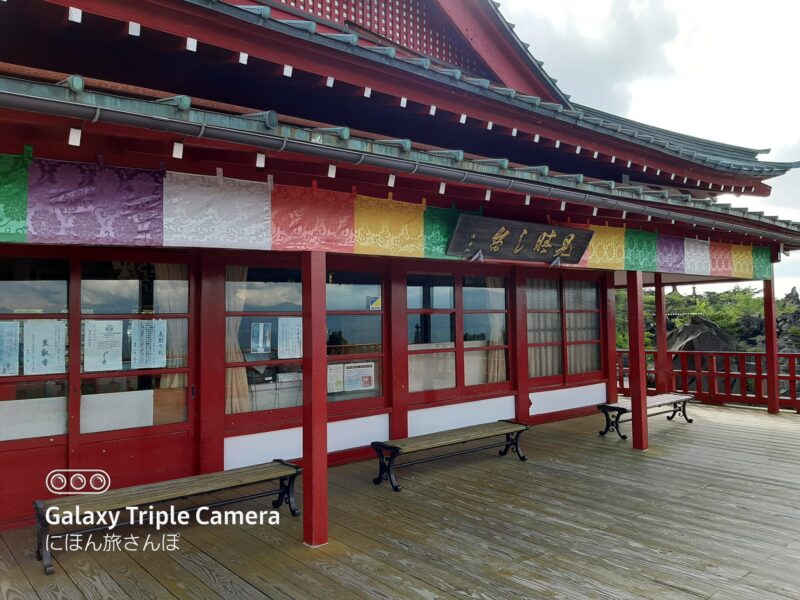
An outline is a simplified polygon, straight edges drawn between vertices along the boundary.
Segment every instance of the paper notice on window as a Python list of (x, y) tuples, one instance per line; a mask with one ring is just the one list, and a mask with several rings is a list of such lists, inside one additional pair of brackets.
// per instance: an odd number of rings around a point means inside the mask
[(338, 393), (344, 391), (344, 364), (332, 364), (327, 366), (327, 393)]
[(0, 321), (0, 376), (15, 376), (19, 375), (19, 323), (11, 321)]
[(67, 324), (66, 320), (25, 320), (23, 324), (23, 366), (25, 375), (34, 375), (58, 373), (64, 373), (66, 369), (65, 361), (66, 347)]
[(84, 338), (83, 343), (84, 371), (88, 372), (109, 371), (118, 371), (122, 369), (123, 320), (92, 320), (84, 322)]
[(375, 389), (375, 362), (365, 362), (363, 363), (352, 363), (344, 365), (344, 391), (363, 391)]
[(132, 320), (131, 325), (131, 369), (142, 369), (165, 368), (166, 364), (167, 324), (166, 320)]
[(278, 359), (301, 358), (303, 353), (302, 317), (282, 317), (278, 319)]
[(251, 323), (251, 348), (250, 352), (253, 354), (269, 354), (271, 351), (271, 330), (272, 324), (263, 322)]

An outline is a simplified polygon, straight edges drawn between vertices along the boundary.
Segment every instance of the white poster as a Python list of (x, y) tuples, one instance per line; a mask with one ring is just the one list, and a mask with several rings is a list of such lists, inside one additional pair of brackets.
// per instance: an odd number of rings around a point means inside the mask
[(340, 363), (338, 364), (332, 364), (327, 366), (327, 389), (328, 393), (336, 393), (344, 391), (344, 365)]
[(278, 319), (278, 359), (301, 358), (303, 353), (302, 317), (282, 317)]
[(166, 367), (167, 324), (165, 320), (132, 320), (131, 325), (131, 369), (141, 369), (162, 368)]
[(365, 362), (363, 363), (353, 363), (344, 365), (344, 391), (360, 391), (371, 390), (375, 388), (375, 362)]
[(23, 321), (23, 358), (24, 374), (29, 375), (34, 375), (58, 373), (64, 373), (66, 369), (65, 361), (66, 347), (67, 324), (66, 320), (50, 320), (29, 320)]
[(263, 322), (251, 323), (251, 347), (250, 352), (253, 354), (269, 354), (271, 351), (271, 330), (272, 324)]
[(84, 361), (84, 371), (88, 372), (109, 371), (117, 371), (122, 370), (123, 320), (92, 320), (84, 322), (84, 347), (83, 351)]
[(19, 323), (15, 321), (0, 321), (0, 376), (15, 376), (19, 375)]

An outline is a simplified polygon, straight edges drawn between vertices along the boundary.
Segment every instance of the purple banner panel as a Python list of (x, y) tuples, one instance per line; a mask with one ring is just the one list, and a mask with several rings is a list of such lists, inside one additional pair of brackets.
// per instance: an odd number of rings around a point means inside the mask
[(163, 242), (163, 172), (37, 159), (30, 164), (28, 207), (28, 243), (152, 246), (161, 246)]
[(671, 273), (684, 273), (685, 265), (684, 267), (685, 254), (684, 239), (677, 237), (659, 234), (657, 240), (657, 268), (658, 272)]

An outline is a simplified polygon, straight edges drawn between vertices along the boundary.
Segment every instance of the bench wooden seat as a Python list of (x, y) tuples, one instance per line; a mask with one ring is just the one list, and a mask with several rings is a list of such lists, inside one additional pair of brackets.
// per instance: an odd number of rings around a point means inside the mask
[[(182, 510), (192, 512), (202, 507), (212, 508), (273, 495), (279, 496), (272, 504), (277, 509), (286, 502), (293, 517), (301, 514), (297, 506), (294, 493), (295, 478), (303, 472), (297, 465), (281, 460), (275, 460), (268, 463), (178, 479), (110, 490), (99, 494), (60, 496), (52, 499), (35, 501), (34, 506), (37, 525), (37, 540), (36, 557), (43, 562), (45, 573), (53, 574), (52, 555), (48, 545), (49, 527), (45, 511), (54, 507), (61, 511), (72, 510), (78, 507), (82, 513), (99, 513), (185, 499), (189, 497), (278, 480), (278, 489), (260, 492), (230, 499), (199, 504)], [(106, 529), (106, 527), (93, 528), (69, 531), (76, 534)], [(127, 521), (117, 525), (119, 526), (131, 524)]]
[[(671, 421), (680, 413), (689, 424), (694, 421), (687, 416), (686, 404), (693, 399), (693, 395), (680, 393), (666, 393), (647, 397), (647, 418), (664, 414), (669, 414), (667, 419)], [(620, 418), (632, 411), (632, 402), (630, 397), (621, 397), (617, 403), (597, 405), (598, 410), (603, 413), (606, 421), (604, 430), (600, 431), (599, 435), (604, 435), (610, 431), (616, 431), (622, 439), (627, 439), (627, 435), (622, 434), (619, 427), (620, 423), (629, 422), (631, 418)], [(670, 406), (666, 410), (651, 412), (649, 410), (666, 406)]]
[[(516, 454), (521, 461), (527, 460), (520, 447), (520, 436), (529, 426), (509, 421), (498, 421), (490, 423), (465, 427), (407, 438), (371, 443), (372, 448), (376, 451), (379, 463), (379, 475), (372, 480), (377, 485), (388, 479), (394, 491), (401, 491), (397, 482), (394, 469), (471, 452), (502, 447), (499, 453), (503, 457), (510, 451)], [(447, 453), (399, 464), (394, 463), (398, 456), (491, 438), (504, 435), (504, 441), (474, 448)]]

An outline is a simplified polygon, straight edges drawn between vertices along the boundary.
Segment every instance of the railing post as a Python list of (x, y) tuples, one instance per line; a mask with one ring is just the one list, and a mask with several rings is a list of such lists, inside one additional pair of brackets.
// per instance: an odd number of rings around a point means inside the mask
[(644, 327), (642, 277), (642, 271), (627, 271), (628, 319), (630, 350), (629, 363), (630, 367), (629, 376), (629, 382), (631, 402), (631, 418), (633, 437), (633, 448), (639, 450), (646, 450), (648, 446), (646, 372), (646, 363), (644, 339)]
[(770, 279), (765, 279), (763, 283), (764, 287), (764, 309), (766, 365), (767, 395), (768, 413), (778, 414), (780, 407), (778, 368), (778, 354), (777, 331), (776, 308), (774, 288), (774, 282)]
[(709, 377), (708, 392), (711, 402), (717, 403), (718, 386), (716, 362), (717, 356), (712, 353), (709, 357)]

